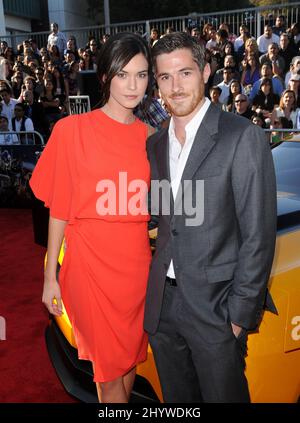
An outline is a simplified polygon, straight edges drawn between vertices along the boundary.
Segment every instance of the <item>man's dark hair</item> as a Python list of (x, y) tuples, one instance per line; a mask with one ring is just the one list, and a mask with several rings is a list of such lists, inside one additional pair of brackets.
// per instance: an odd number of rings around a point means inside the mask
[(234, 73), (235, 70), (234, 67), (229, 66), (225, 66), (223, 69), (223, 73), (226, 69), (226, 71), (231, 71), (229, 72)]
[(219, 29), (216, 33), (217, 35), (223, 39), (228, 39), (228, 32), (224, 29)]
[(152, 55), (154, 66), (156, 68), (156, 59), (159, 55), (167, 53), (171, 53), (174, 51), (182, 49), (186, 49), (190, 50), (192, 55), (193, 59), (198, 66), (201, 72), (203, 71), (206, 63), (205, 58), (205, 50), (198, 42), (195, 38), (184, 32), (177, 32), (168, 34), (158, 40), (152, 49)]
[(1, 88), (0, 91), (0, 96), (1, 94), (6, 92), (7, 94), (11, 95), (11, 91), (7, 88), (3, 87), (5, 88)]
[(23, 103), (17, 103), (15, 104), (15, 108), (23, 109), (21, 110), (25, 112), (26, 110), (26, 105)]
[(260, 65), (260, 71), (263, 67), (267, 67), (272, 70), (272, 64), (270, 62), (266, 62)]
[(217, 90), (220, 95), (222, 93), (222, 89), (218, 86), (217, 85), (210, 87), (209, 92), (210, 94), (211, 92), (211, 91), (215, 90), (216, 92)]
[(149, 74), (148, 85), (146, 93), (147, 97), (151, 100), (152, 96), (152, 86), (153, 80), (152, 75), (151, 56), (149, 48), (145, 40), (141, 36), (131, 33), (124, 33), (126, 32), (116, 34), (110, 37), (106, 43), (105, 42), (98, 57), (97, 70), (97, 74), (100, 85), (100, 92), (101, 98), (99, 104), (102, 106), (107, 103), (110, 95), (110, 88), (111, 80), (129, 63), (132, 58), (138, 54), (143, 54), (149, 65), (148, 72)]

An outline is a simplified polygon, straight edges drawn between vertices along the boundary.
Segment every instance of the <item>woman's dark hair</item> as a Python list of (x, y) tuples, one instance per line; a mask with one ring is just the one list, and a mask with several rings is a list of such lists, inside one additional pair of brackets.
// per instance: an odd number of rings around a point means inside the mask
[(204, 48), (200, 45), (196, 39), (188, 34), (183, 32), (177, 32), (170, 34), (166, 35), (158, 40), (155, 44), (152, 49), (152, 56), (155, 67), (156, 65), (156, 60), (157, 56), (167, 53), (171, 53), (176, 50), (183, 49), (188, 49), (191, 51), (193, 59), (198, 66), (201, 72), (203, 71), (206, 63), (205, 58), (205, 52)]
[(293, 122), (285, 117), (286, 116), (282, 116), (278, 118), (278, 120), (282, 127), (282, 129), (292, 129), (293, 127)]
[(54, 66), (51, 72), (52, 76), (53, 76), (52, 81), (54, 86), (54, 90), (58, 89), (57, 88), (57, 81), (55, 77), (54, 76), (54, 72), (57, 71), (59, 72), (59, 78), (60, 86), (62, 90), (63, 93), (64, 89), (64, 78), (61, 70), (59, 66)]
[(232, 79), (229, 85), (229, 94), (227, 102), (227, 106), (231, 105), (232, 106), (234, 101), (233, 92), (232, 94), (231, 87), (232, 85), (237, 83), (239, 86), (239, 94), (242, 94), (242, 86), (240, 82), (236, 79)]
[(263, 114), (259, 112), (260, 113), (254, 112), (251, 117), (251, 121), (253, 122), (254, 118), (259, 118), (262, 122), (262, 128), (266, 128), (266, 124), (265, 119)]
[(149, 76), (148, 81), (148, 86), (146, 92), (147, 98), (151, 103), (152, 95), (152, 86), (153, 82), (150, 50), (145, 40), (141, 36), (131, 33), (124, 32), (116, 34), (108, 38), (108, 39), (103, 45), (98, 58), (97, 65), (97, 74), (100, 85), (100, 103), (96, 106), (101, 107), (106, 104), (110, 96), (110, 85), (113, 78), (129, 63), (132, 58), (138, 54), (143, 54), (148, 63), (148, 72)]
[(274, 94), (272, 80), (271, 78), (262, 78), (261, 80), (259, 89), (258, 94), (263, 94), (262, 90), (261, 89), (262, 86), (268, 84), (270, 85), (270, 91), (269, 95), (272, 96)]

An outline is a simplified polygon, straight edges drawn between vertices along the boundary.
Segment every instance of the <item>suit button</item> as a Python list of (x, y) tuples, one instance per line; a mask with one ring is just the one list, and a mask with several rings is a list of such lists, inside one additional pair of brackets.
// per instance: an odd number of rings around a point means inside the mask
[(177, 230), (175, 229), (174, 229), (171, 231), (173, 236), (177, 236), (178, 234)]

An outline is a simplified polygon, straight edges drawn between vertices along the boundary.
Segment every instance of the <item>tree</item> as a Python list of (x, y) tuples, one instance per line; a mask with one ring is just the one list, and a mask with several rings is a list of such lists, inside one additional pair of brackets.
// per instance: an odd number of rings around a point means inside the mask
[(255, 7), (264, 6), (279, 4), (285, 4), (288, 2), (285, 0), (250, 0), (250, 1)]

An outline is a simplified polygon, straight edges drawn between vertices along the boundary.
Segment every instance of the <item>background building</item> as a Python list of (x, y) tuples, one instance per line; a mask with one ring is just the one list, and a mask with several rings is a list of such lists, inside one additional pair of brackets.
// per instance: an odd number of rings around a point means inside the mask
[(82, 0), (78, 1), (70, 0), (0, 0), (0, 35), (13, 35), (25, 32), (29, 33), (34, 32), (49, 31), (49, 22), (57, 22), (61, 30), (70, 29), (98, 24), (100, 18), (96, 15), (92, 18), (88, 16), (88, 0)]

